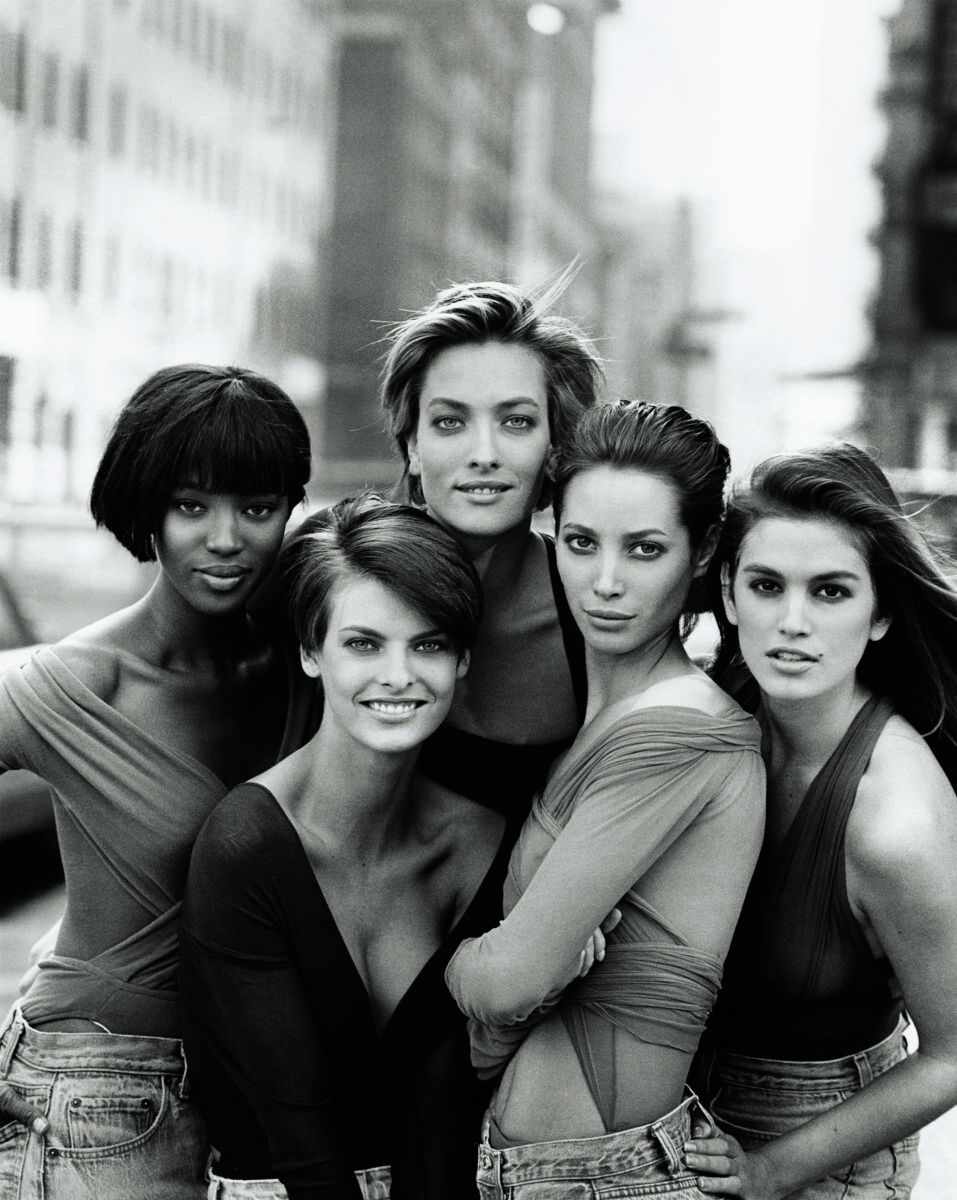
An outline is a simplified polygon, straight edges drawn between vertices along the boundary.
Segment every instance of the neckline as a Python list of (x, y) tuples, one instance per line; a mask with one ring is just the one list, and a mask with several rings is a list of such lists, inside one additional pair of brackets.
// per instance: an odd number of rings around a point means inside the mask
[[(776, 847), (769, 856), (768, 862), (778, 862), (798, 838), (803, 826), (806, 822), (811, 803), (831, 773), (837, 761), (862, 726), (884, 700), (875, 692), (858, 709), (841, 738), (828, 757), (811, 780), (788, 826)], [(763, 713), (759, 707), (758, 714)], [(762, 743), (762, 757), (764, 747)]]
[[(152, 752), (155, 747), (169, 757), (216, 786), (224, 792), (228, 790), (226, 783), (199, 759), (175, 749), (153, 737), (144, 728), (133, 721), (100, 697), (57, 655), (55, 646), (47, 646), (38, 651), (38, 660), (43, 656), (49, 656), (82, 693), (87, 704), (92, 708), (100, 707), (110, 714), (112, 720), (129, 730), (150, 746)], [(119, 648), (109, 649), (93, 647), (97, 651), (110, 655), (122, 655), (130, 653)]]
[(424, 977), (432, 974), (436, 962), (443, 954), (450, 956), (458, 931), (467, 921), (480, 900), (506, 846), (508, 835), (506, 830), (485, 874), (465, 908), (442, 940), (418, 971), (381, 1026), (376, 1030), (372, 1017), (372, 1002), (370, 994), (341, 932), (319, 882), (313, 870), (303, 843), (293, 822), (273, 792), (264, 785), (255, 781), (247, 781), (237, 786), (255, 788), (267, 798), (270, 808), (278, 814), (297, 848), (297, 856), (303, 869), (311, 882), (324, 919), (333, 932), (342, 960), (352, 979), (353, 988), (362, 998), (368, 1023), (377, 1039), (382, 1040), (395, 1022), (398, 1013), (408, 1006), (410, 996), (419, 989)]
[(596, 714), (588, 728), (578, 731), (587, 733), (585, 740), (577, 748), (573, 743), (566, 755), (560, 759), (546, 780), (545, 788), (549, 788), (561, 777), (582, 761), (621, 724), (646, 714), (663, 713), (676, 714), (685, 713), (710, 722), (735, 725), (753, 721), (753, 717), (742, 711), (718, 715), (696, 706), (672, 704), (633, 705), (636, 696), (632, 695), (615, 702)]

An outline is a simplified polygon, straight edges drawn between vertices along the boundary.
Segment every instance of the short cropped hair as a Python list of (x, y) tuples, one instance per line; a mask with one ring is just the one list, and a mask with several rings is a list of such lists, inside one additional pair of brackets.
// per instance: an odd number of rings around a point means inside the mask
[(327, 632), (332, 595), (336, 585), (351, 576), (377, 580), (449, 637), (459, 654), (473, 646), (482, 612), (481, 584), (473, 565), (456, 539), (423, 511), (412, 506), (390, 503), (371, 493), (343, 501), (306, 519), (282, 549), (278, 566), (281, 585), (287, 597), (293, 634), (305, 653), (320, 651)]
[(159, 532), (172, 492), (188, 482), (210, 492), (250, 494), (259, 492), (285, 494), (291, 509), (302, 501), (312, 465), (308, 429), (292, 401), (279, 386), (255, 372), (239, 367), (184, 364), (159, 369), (140, 385), (118, 415), (92, 484), (90, 508), (97, 525), (107, 528), (136, 559), (142, 562), (155, 561), (154, 535)]
[[(595, 403), (603, 380), (601, 361), (591, 340), (569, 320), (549, 310), (566, 288), (571, 275), (566, 272), (553, 286), (536, 292), (503, 282), (469, 282), (456, 284), (438, 293), (428, 306), (393, 326), (388, 335), (390, 346), (385, 359), (380, 385), (380, 399), (390, 433), (402, 457), (411, 502), (424, 503), (419, 479), (408, 475), (408, 441), (416, 429), (419, 416), (419, 400), (424, 377), (434, 358), (442, 351), (457, 346), (495, 342), (525, 347), (540, 359), (544, 372), (551, 442), (557, 449), (566, 443), (583, 412)], [(546, 508), (551, 496), (547, 479), (538, 506)]]

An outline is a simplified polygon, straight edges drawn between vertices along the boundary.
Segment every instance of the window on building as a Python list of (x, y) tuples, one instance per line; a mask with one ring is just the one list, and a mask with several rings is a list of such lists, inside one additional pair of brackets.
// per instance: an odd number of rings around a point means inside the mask
[(10, 429), (12, 405), (12, 398), (15, 370), (15, 359), (9, 356), (3, 355), (0, 359), (0, 447), (8, 447), (10, 443)]
[(48, 408), (48, 396), (42, 390), (38, 395), (34, 405), (34, 423), (33, 442), (37, 449), (41, 449), (44, 444), (45, 438), (46, 416)]
[(5, 107), (20, 114), (26, 110), (26, 100), (27, 44), (26, 34), (22, 31), (15, 33), (3, 27), (0, 31), (0, 99)]
[(8, 234), (6, 268), (6, 273), (10, 281), (15, 284), (19, 281), (21, 261), (21, 224), (22, 216), (21, 201), (17, 196), (10, 200), (8, 210)]
[(122, 158), (126, 152), (127, 141), (128, 95), (126, 87), (121, 84), (114, 84), (110, 91), (109, 106), (109, 152), (113, 158)]
[(49, 214), (41, 213), (37, 220), (37, 246), (36, 269), (36, 282), (38, 287), (44, 290), (49, 290), (52, 285), (52, 251), (53, 233), (52, 220)]
[(89, 134), (89, 72), (87, 66), (80, 66), (74, 71), (71, 112), (71, 133), (76, 140), (87, 141)]
[(103, 283), (104, 299), (108, 304), (116, 301), (119, 295), (120, 267), (120, 242), (118, 236), (112, 235), (106, 239), (104, 254), (104, 268)]
[(57, 123), (57, 115), (59, 96), (59, 62), (56, 54), (51, 52), (43, 55), (41, 70), (41, 124), (47, 128), (54, 128)]
[(76, 300), (80, 296), (82, 287), (84, 242), (82, 222), (78, 220), (73, 223), (70, 231), (67, 250), (68, 256), (66, 279), (70, 295)]

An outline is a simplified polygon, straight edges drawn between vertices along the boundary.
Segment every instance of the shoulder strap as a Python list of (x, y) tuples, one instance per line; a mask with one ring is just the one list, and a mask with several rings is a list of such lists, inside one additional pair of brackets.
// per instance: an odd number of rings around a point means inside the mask
[(587, 684), (585, 666), (584, 643), (581, 633), (571, 613), (558, 571), (554, 537), (548, 534), (542, 534), (547, 559), (552, 590), (569, 668), (574, 696), (579, 718), (584, 719), (587, 697)]

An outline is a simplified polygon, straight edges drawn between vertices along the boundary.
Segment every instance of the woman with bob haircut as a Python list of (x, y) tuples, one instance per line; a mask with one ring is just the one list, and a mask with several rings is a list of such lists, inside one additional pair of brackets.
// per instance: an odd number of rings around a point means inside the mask
[(454, 538), (419, 510), (368, 496), (341, 502), (294, 536), (284, 550), (282, 571), (304, 672), (323, 681), (324, 707), (320, 729), (303, 748), (230, 793), (211, 814), (195, 845), (183, 909), (181, 981), (190, 1071), (216, 1153), (209, 1196), (254, 1200), (381, 1200), (413, 1197), (443, 1200), (474, 1195), (474, 1152), (484, 1097), (470, 1064), (466, 1026), (444, 986), (443, 971), (457, 943), (499, 919), (506, 854), (502, 818), (418, 774), (418, 748), (446, 717), (457, 679), (465, 673), (481, 610), (480, 586), (472, 565)]
[(468, 674), (460, 685), (448, 720), (423, 749), (419, 769), (433, 779), (501, 812), (516, 832), (553, 758), (571, 741), (584, 713), (585, 687), (581, 639), (563, 598), (552, 540), (531, 530), (533, 513), (549, 505), (554, 460), (584, 412), (595, 403), (603, 374), (592, 342), (568, 320), (551, 311), (568, 282), (568, 272), (549, 289), (536, 293), (502, 282), (461, 283), (440, 291), (429, 305), (392, 328), (380, 391), (388, 426), (404, 462), (408, 497), (454, 534), (469, 554), (482, 581), (486, 609)]
[(190, 849), (207, 814), (231, 786), (301, 745), (313, 720), (297, 664), (246, 612), (250, 597), (275, 562), (291, 508), (302, 500), (311, 465), (308, 432), (292, 402), (276, 384), (242, 368), (183, 365), (158, 370), (139, 387), (118, 416), (92, 485), (91, 512), (138, 560), (158, 562), (157, 576), (144, 598), (47, 648), (0, 680), (0, 769), (28, 768), (52, 786), (68, 901), (53, 953), (44, 958), (0, 1038), (0, 1109), (8, 1120), (0, 1137), (0, 1192), (5, 1198), (126, 1199), (147, 1181), (150, 1198), (200, 1196), (207, 1140), (199, 1114), (188, 1100), (177, 997), (177, 926)]
[[(589, 698), (585, 724), (534, 803), (511, 857), (504, 898), (506, 917), (496, 929), (462, 944), (445, 973), (451, 992), (470, 1019), (473, 1062), (483, 1077), (501, 1076), (484, 1125), (477, 1176), (482, 1200), (571, 1200), (582, 1196), (701, 1197), (694, 1178), (680, 1160), (697, 1102), (684, 1083), (720, 982), (722, 965), (761, 843), (765, 782), (757, 725), (686, 654), (679, 628), (693, 584), (704, 575), (720, 525), (729, 456), (710, 426), (679, 408), (624, 402), (587, 411), (557, 466), (554, 498), (560, 576), (585, 643)], [(614, 907), (622, 916), (590, 974), (564, 987), (575, 946)]]
[[(909, 1196), (918, 1171), (916, 1131), (957, 1102), (957, 806), (952, 783), (957, 741), (957, 594), (919, 530), (906, 517), (884, 474), (868, 453), (841, 444), (767, 460), (735, 491), (713, 571), (724, 596), (717, 678), (729, 677), (746, 665), (757, 689), (769, 783), (767, 836), (734, 942), (700, 1070), (721, 1135), (695, 1137), (686, 1157), (694, 1169), (718, 1174), (700, 1181), (703, 1191), (763, 1199)], [(919, 1031), (920, 1047), (908, 1057), (902, 1037), (904, 1009)]]

